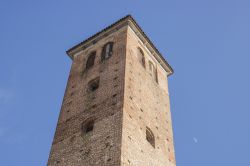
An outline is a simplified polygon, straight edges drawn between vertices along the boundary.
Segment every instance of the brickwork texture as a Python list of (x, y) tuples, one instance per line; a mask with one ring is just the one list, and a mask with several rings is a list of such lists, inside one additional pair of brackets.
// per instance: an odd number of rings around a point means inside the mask
[[(175, 160), (171, 117), (167, 78), (170, 71), (166, 71), (138, 35), (131, 27), (128, 23), (131, 20), (128, 18), (115, 24), (91, 39), (87, 43), (92, 42), (86, 46), (76, 51), (72, 57), (72, 65), (54, 137), (47, 166), (175, 166)], [(104, 60), (101, 59), (105, 43), (113, 42), (111, 56)], [(91, 52), (95, 52), (94, 64), (90, 68), (86, 68), (86, 64)], [(89, 90), (89, 83), (93, 80), (97, 80), (98, 86), (93, 90)], [(93, 126), (88, 128), (86, 133), (84, 126), (91, 121), (93, 122)], [(153, 143), (148, 140), (147, 130), (150, 130)], [(142, 61), (141, 53), (144, 56)]]

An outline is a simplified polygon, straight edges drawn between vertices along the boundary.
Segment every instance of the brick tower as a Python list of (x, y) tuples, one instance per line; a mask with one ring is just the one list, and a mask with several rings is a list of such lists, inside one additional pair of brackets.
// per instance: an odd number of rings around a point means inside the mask
[(66, 52), (72, 60), (72, 65), (65, 93), (57, 126), (48, 162), (48, 166), (175, 166), (175, 160), (172, 128), (167, 78), (174, 72), (171, 67), (155, 47), (132, 17), (130, 15), (125, 17), (72, 48)]

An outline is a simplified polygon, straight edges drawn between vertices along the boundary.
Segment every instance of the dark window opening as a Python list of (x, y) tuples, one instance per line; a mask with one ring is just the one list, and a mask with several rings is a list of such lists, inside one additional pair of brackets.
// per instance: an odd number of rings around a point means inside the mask
[(96, 78), (92, 80), (88, 83), (88, 87), (89, 91), (94, 91), (98, 89), (99, 87), (99, 77)]
[(153, 132), (147, 127), (146, 130), (146, 139), (155, 149), (155, 140)]
[(88, 57), (86, 64), (86, 70), (90, 68), (94, 65), (96, 53), (95, 50), (93, 53), (92, 51)]
[(82, 129), (84, 134), (86, 134), (92, 131), (93, 131), (94, 127), (94, 120), (89, 120), (87, 123), (83, 124)]
[(113, 42), (109, 42), (105, 44), (102, 50), (102, 54), (101, 59), (103, 61), (111, 57), (113, 53)]

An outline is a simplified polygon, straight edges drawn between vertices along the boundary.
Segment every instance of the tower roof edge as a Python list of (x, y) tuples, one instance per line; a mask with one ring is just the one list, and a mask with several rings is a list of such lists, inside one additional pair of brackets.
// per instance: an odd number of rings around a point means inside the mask
[[(168, 74), (169, 77), (174, 71), (172, 68), (159, 51), (154, 45), (150, 39), (147, 36), (139, 25), (132, 16), (132, 15), (129, 14), (124, 17), (120, 19), (114, 23), (108, 26), (102, 30), (98, 32), (92, 36), (83, 41), (78, 44), (74, 46), (68, 50), (66, 52), (71, 59), (73, 59), (73, 55), (79, 50), (83, 50), (83, 49), (87, 48), (86, 44), (97, 38), (99, 36), (119, 25), (129, 25), (133, 28), (131, 29), (135, 28), (139, 33), (143, 38), (145, 38), (148, 44), (148, 46), (152, 48), (153, 52), (157, 54), (159, 56), (155, 58), (159, 61), (159, 62), (165, 69), (166, 70), (167, 68)], [(155, 54), (154, 56), (156, 56)], [(124, 23), (126, 24), (123, 24)]]

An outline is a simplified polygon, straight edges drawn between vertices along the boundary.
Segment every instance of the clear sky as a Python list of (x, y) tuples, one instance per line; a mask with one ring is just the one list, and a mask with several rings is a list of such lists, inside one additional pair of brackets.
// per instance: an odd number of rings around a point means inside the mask
[(169, 79), (170, 92), (177, 166), (250, 166), (250, 73), (250, 0), (158, 0), (151, 1), (133, 0), (122, 1), (112, 0), (101, 1), (93, 0), (63, 0), (53, 1), (43, 0), (39, 1), (35, 0), (0, 0), (0, 166), (42, 166), (46, 165), (62, 101), (71, 63), (65, 52), (66, 50), (126, 15), (131, 13), (141, 27), (172, 66), (176, 72)]

